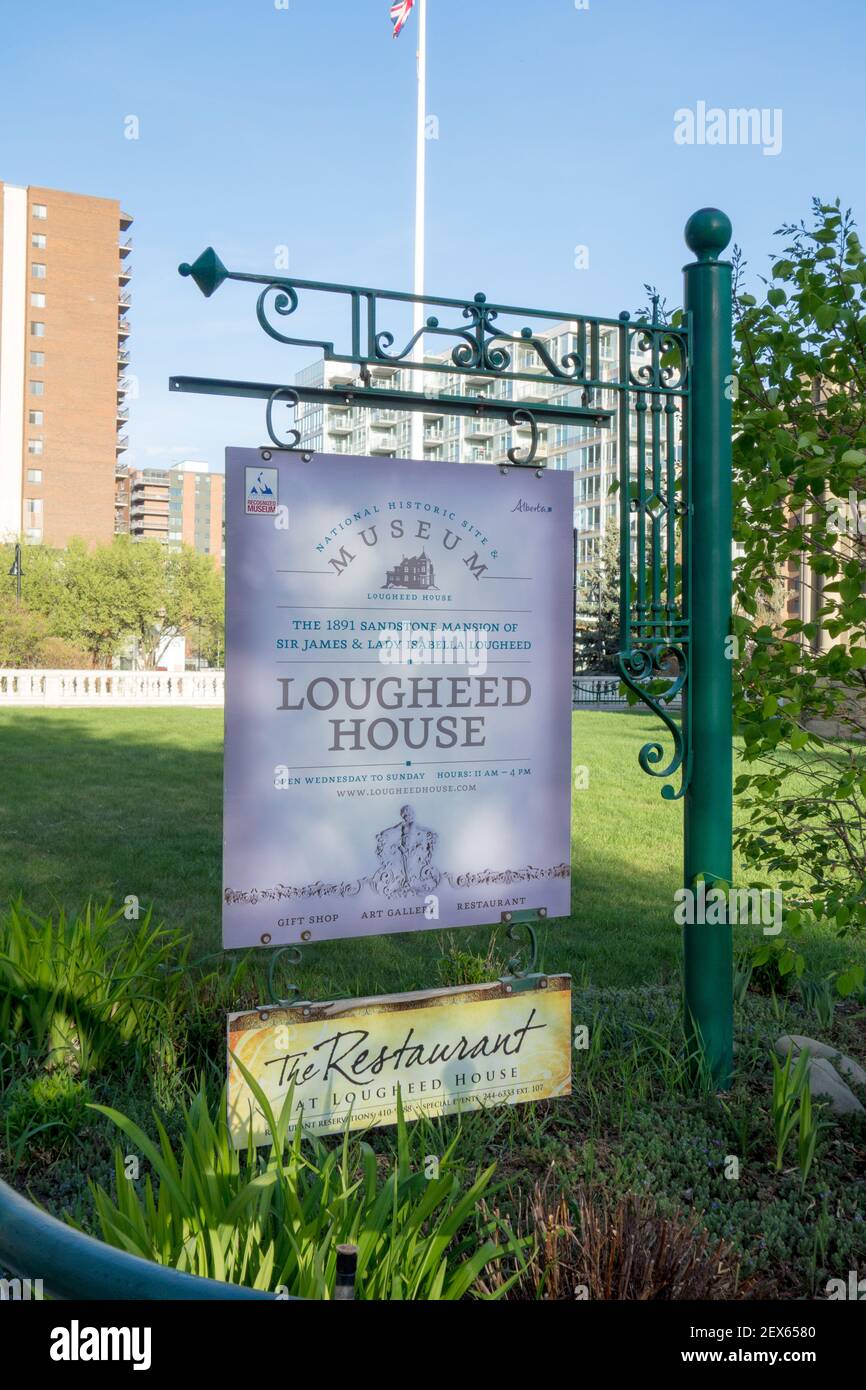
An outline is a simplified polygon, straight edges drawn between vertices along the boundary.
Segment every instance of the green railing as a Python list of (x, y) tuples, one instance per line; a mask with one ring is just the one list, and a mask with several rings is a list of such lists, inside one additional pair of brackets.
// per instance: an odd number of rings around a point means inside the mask
[(163, 1300), (245, 1300), (274, 1301), (274, 1294), (185, 1274), (109, 1246), (78, 1231), (40, 1210), (0, 1179), (0, 1265), (19, 1278), (42, 1283), (43, 1292), (57, 1299), (150, 1301)]

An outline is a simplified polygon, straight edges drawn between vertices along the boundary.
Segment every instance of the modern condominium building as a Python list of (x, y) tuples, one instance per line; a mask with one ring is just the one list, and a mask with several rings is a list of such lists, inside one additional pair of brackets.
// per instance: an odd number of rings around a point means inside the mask
[(62, 546), (75, 536), (92, 543), (111, 540), (115, 530), (115, 466), (126, 447), (129, 282), (130, 218), (115, 200), (31, 186), (20, 187), (0, 182), (0, 538)]
[[(529, 426), (514, 427), (500, 420), (446, 415), (436, 409), (436, 394), (476, 395), (513, 401), (515, 409), (550, 400), (580, 404), (581, 391), (565, 383), (561, 386), (437, 372), (425, 374), (385, 364), (370, 368), (372, 382), (378, 387), (430, 392), (430, 408), (423, 415), (424, 460), (449, 460), (460, 462), (507, 463), (508, 449), (526, 447), (531, 439)], [(609, 492), (616, 475), (615, 430), (556, 424), (541, 427), (537, 457), (553, 469), (569, 469), (575, 473), (575, 512), (577, 581), (597, 553), (607, 524), (617, 525), (618, 502)], [(304, 447), (328, 453), (410, 457), (411, 423), (405, 411), (322, 404), (300, 403), (295, 420)], [(350, 384), (356, 374), (351, 366), (319, 360), (295, 376), (296, 385), (338, 387)], [(577, 349), (577, 335), (564, 323), (538, 335), (557, 361)], [(600, 336), (601, 379), (611, 379), (615, 373), (615, 329), (602, 329)], [(516, 349), (515, 366), (524, 373), (540, 370), (539, 356), (530, 346)], [(615, 391), (602, 391), (598, 405), (610, 409), (617, 404)], [(425, 357), (427, 362), (447, 362), (448, 351)]]
[(212, 556), (218, 568), (222, 568), (224, 561), (224, 477), (222, 473), (210, 473), (207, 463), (186, 459), (167, 469), (129, 470), (125, 478), (118, 478), (119, 499), (118, 504), (119, 531), (125, 508), (128, 513), (130, 534), (137, 540), (155, 539), (173, 549), (179, 549), (183, 543)]

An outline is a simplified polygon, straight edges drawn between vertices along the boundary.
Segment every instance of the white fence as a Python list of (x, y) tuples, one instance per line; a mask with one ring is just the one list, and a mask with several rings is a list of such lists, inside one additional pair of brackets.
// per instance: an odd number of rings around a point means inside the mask
[(215, 670), (174, 673), (154, 671), (76, 670), (32, 670), (0, 669), (0, 708), (14, 706), (222, 706), (224, 698), (224, 672)]

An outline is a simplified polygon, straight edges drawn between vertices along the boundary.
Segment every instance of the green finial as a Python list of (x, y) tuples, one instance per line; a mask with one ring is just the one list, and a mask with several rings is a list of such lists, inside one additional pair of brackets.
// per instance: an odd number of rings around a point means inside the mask
[(729, 243), (732, 235), (732, 225), (727, 215), (719, 209), (711, 208), (703, 208), (692, 214), (686, 225), (684, 234), (686, 243), (699, 262), (715, 262)]
[(209, 298), (227, 277), (229, 273), (212, 247), (208, 247), (197, 259), (193, 264), (183, 263), (178, 267), (181, 276), (191, 276), (204, 296)]

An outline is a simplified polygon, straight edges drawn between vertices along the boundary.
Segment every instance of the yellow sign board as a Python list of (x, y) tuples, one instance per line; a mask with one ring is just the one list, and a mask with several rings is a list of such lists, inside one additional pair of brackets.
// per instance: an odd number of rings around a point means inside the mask
[(255, 1144), (268, 1144), (271, 1136), (265, 1117), (237, 1062), (255, 1079), (278, 1117), (293, 1086), (293, 1119), (300, 1118), (305, 1128), (320, 1135), (396, 1123), (398, 1090), (407, 1120), (567, 1095), (571, 1092), (571, 977), (558, 975), (444, 989), (235, 1013), (228, 1017), (228, 1099), (230, 1127), (235, 1147), (245, 1147), (251, 1128)]

